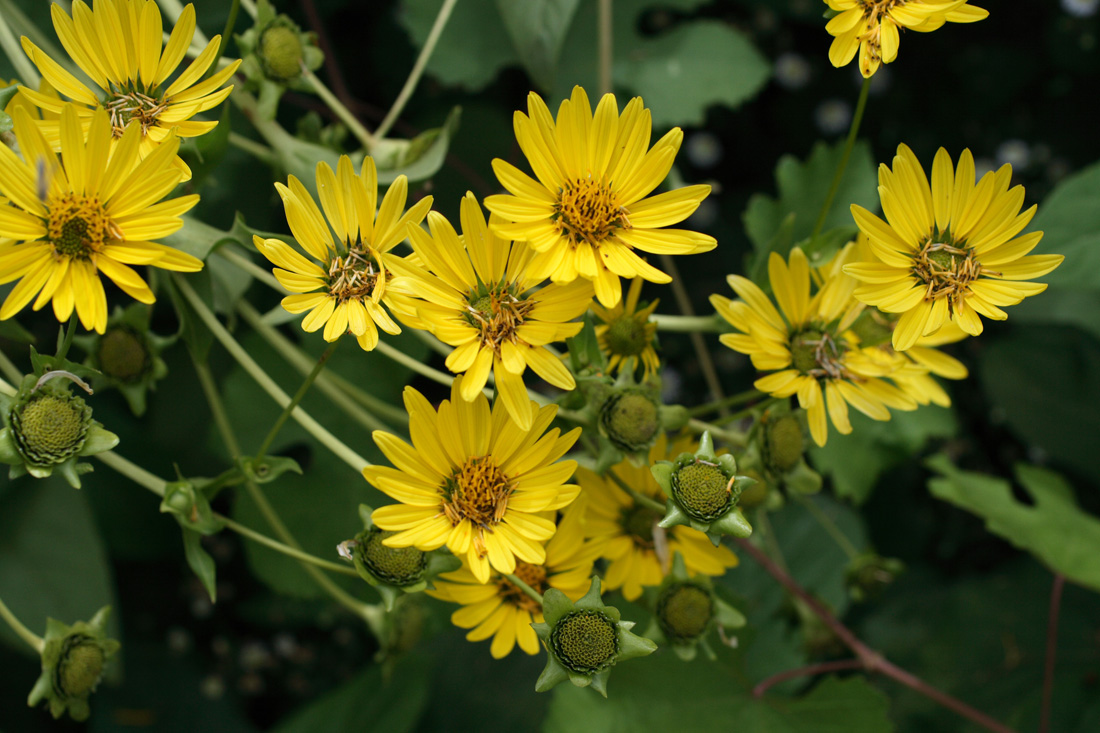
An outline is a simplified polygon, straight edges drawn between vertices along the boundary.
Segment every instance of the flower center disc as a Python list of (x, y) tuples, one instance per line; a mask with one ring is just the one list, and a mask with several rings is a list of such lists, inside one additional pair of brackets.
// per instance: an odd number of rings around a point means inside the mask
[(691, 583), (672, 584), (662, 593), (657, 602), (657, 617), (659, 625), (666, 635), (676, 640), (689, 641), (697, 638), (705, 632), (713, 616), (713, 601), (709, 592)]
[(842, 358), (846, 349), (842, 342), (835, 339), (832, 334), (814, 328), (810, 328), (792, 335), (790, 339), (790, 349), (794, 368), (806, 375), (816, 378), (843, 378), (847, 373), (842, 363)]
[[(948, 298), (954, 301), (968, 290), (968, 285), (982, 274), (982, 265), (974, 256), (973, 250), (965, 247), (960, 247), (950, 241), (950, 237), (934, 237), (927, 241), (913, 259), (912, 273), (925, 287), (924, 300), (932, 301), (942, 298)], [(935, 241), (946, 238), (947, 242)]]
[(584, 241), (595, 245), (609, 238), (614, 227), (629, 228), (630, 224), (626, 216), (626, 211), (619, 206), (616, 194), (605, 182), (589, 179), (578, 179), (569, 183), (561, 193), (560, 200), (556, 207), (556, 224), (558, 231), (569, 237), (574, 245)]
[(499, 353), (502, 342), (515, 340), (516, 329), (525, 322), (527, 316), (534, 307), (534, 302), (516, 297), (513, 293), (507, 291), (499, 292), (495, 288), (489, 292), (481, 294), (469, 293), (466, 311), (467, 321), (474, 327), (480, 330), (481, 344)]
[(562, 617), (554, 627), (551, 633), (551, 642), (559, 659), (570, 669), (581, 674), (591, 674), (610, 667), (614, 662), (619, 650), (617, 630), (613, 622), (601, 612), (586, 610), (576, 610)]
[(393, 548), (384, 545), (383, 540), (397, 533), (375, 528), (361, 542), (359, 548), (361, 560), (374, 575), (396, 586), (412, 585), (420, 581), (427, 564), (427, 554), (413, 547)]
[(110, 221), (98, 198), (68, 193), (50, 202), (47, 218), (47, 238), (52, 244), (57, 254), (75, 258), (88, 258), (93, 254), (99, 252), (107, 239), (112, 238)]
[(373, 296), (375, 288), (384, 283), (383, 272), (371, 255), (357, 248), (351, 248), (346, 256), (333, 258), (328, 270), (329, 292), (340, 302)]
[(606, 334), (608, 349), (613, 355), (617, 354), (623, 357), (636, 356), (642, 353), (650, 342), (646, 330), (646, 324), (632, 316), (624, 315), (611, 323)]
[(136, 90), (132, 90), (124, 92), (116, 92), (103, 104), (109, 114), (114, 137), (120, 138), (128, 125), (132, 122), (138, 122), (141, 126), (143, 136), (148, 134), (149, 129), (158, 125), (158, 116), (168, 107), (167, 102), (154, 98)]
[[(547, 573), (544, 567), (540, 565), (534, 565), (521, 560), (517, 560), (514, 575), (538, 593), (543, 593), (546, 588)], [(533, 614), (541, 612), (541, 606), (517, 586), (502, 578), (499, 582), (500, 594), (502, 598), (516, 606)]]
[(733, 500), (728, 478), (717, 466), (702, 462), (698, 462), (680, 468), (673, 476), (673, 488), (682, 508), (691, 516), (702, 521), (707, 521), (720, 516)]
[(471, 457), (447, 483), (448, 498), (443, 505), (444, 512), (454, 526), (468, 518), (473, 524), (488, 528), (500, 522), (506, 512), (508, 499), (513, 490), (507, 478), (497, 466), (491, 456)]

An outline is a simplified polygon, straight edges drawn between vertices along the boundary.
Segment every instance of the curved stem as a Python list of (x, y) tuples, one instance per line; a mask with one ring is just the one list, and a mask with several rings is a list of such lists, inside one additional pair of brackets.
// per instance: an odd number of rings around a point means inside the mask
[(234, 460), (241, 455), (241, 450), (233, 431), (215, 382), (208, 365), (193, 356), (192, 362), (219, 432), (231, 456)]
[(35, 634), (22, 624), (0, 598), (0, 616), (12, 629), (21, 639), (34, 649), (37, 653), (41, 654), (44, 649), (45, 643), (43, 639)]
[(541, 605), (543, 604), (543, 596), (528, 585), (514, 574), (503, 574), (503, 576), (511, 583), (521, 590), (527, 595)]
[(733, 395), (722, 400), (690, 408), (687, 411), (689, 416), (696, 417), (715, 411), (724, 407), (733, 407), (756, 399), (766, 394), (756, 389), (751, 389), (746, 391)]
[(865, 78), (862, 85), (857, 105), (850, 127), (841, 159), (834, 174), (829, 190), (810, 237), (811, 241), (821, 233), (826, 219), (843, 177), (859, 130), (866, 105), (871, 82), (871, 78)]
[(752, 691), (753, 697), (758, 698), (762, 697), (767, 690), (773, 686), (789, 680), (801, 677), (812, 676), (838, 671), (863, 669), (863, 662), (858, 659), (849, 659), (821, 663), (784, 671), (767, 678), (755, 686)]
[(407, 79), (396, 100), (375, 132), (375, 137), (378, 141), (384, 138), (402, 111), (412, 94), (430, 58), (453, 9), (458, 0), (444, 0), (422, 49)]
[(1062, 574), (1056, 572), (1051, 591), (1046, 646), (1045, 666), (1044, 673), (1042, 703), (1040, 719), (1040, 733), (1047, 733), (1050, 729), (1050, 720), (1052, 708), (1054, 676), (1057, 646), (1057, 633), (1061, 602), (1065, 579)]
[(696, 332), (719, 333), (724, 332), (722, 322), (717, 315), (697, 316), (658, 314), (654, 313), (650, 318), (656, 324), (659, 331), (678, 332)]
[(287, 419), (304, 397), (313, 383), (324, 368), (327, 362), (339, 344), (339, 337), (336, 341), (331, 342), (319, 358), (313, 368), (306, 377), (289, 403), (285, 405), (283, 411), (272, 426), (255, 455), (255, 461), (259, 462), (267, 452)]
[(310, 83), (314, 91), (329, 108), (348, 128), (361, 144), (370, 152), (377, 140), (381, 138), (381, 134), (372, 135), (358, 119), (320, 80), (314, 73), (303, 65), (301, 69), (301, 76)]
[(359, 576), (353, 568), (319, 558), (311, 554), (284, 544), (251, 529), (229, 518), (215, 513), (215, 517), (221, 519), (227, 528), (251, 540), (283, 554), (301, 561), (329, 571), (355, 577)]
[(615, 473), (613, 469), (609, 469), (606, 474), (617, 486), (632, 497), (635, 503), (655, 511), (663, 515), (667, 509), (665, 505), (639, 492), (629, 485)]
[(267, 165), (275, 165), (275, 157), (269, 147), (244, 136), (238, 133), (230, 132), (229, 137), (229, 144), (251, 155)]
[(599, 0), (598, 32), (599, 36), (599, 78), (601, 95), (613, 92), (612, 74), (613, 60), (613, 36), (612, 13), (612, 0)]

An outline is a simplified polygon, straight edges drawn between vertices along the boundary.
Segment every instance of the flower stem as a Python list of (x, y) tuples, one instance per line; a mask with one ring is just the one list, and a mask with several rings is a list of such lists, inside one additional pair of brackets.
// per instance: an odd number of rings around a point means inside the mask
[(390, 359), (435, 382), (450, 387), (455, 377), (435, 369), (408, 355), (385, 342), (380, 340), (376, 346), (376, 350)]
[(248, 258), (228, 248), (223, 247), (215, 251), (215, 255), (221, 257), (264, 284), (284, 295), (289, 294), (278, 282), (272, 273), (258, 265)]
[(543, 596), (528, 585), (514, 574), (503, 574), (507, 580), (521, 590), (527, 595), (541, 605), (543, 604)]
[(704, 432), (710, 432), (713, 438), (719, 438), (733, 446), (738, 447), (744, 447), (747, 441), (746, 437), (743, 433), (730, 431), (724, 429), (716, 425), (693, 418), (688, 421), (687, 429), (696, 434), (701, 434)]
[(71, 346), (75, 333), (77, 321), (77, 313), (74, 311), (66, 328), (64, 334), (61, 344), (59, 346), (54, 359), (59, 362), (65, 358)]
[[(692, 331), (689, 335), (712, 400), (719, 401), (723, 400), (725, 396), (710, 352), (701, 334), (697, 331)], [(695, 315), (691, 300), (674, 260), (670, 255), (663, 254), (659, 256), (662, 266), (672, 278), (671, 286), (679, 308), (685, 317), (694, 317)], [(725, 414), (726, 410), (722, 407), (719, 414)]]
[(613, 58), (613, 45), (612, 0), (599, 0), (598, 32), (599, 36), (598, 46), (599, 50), (599, 79), (601, 95), (613, 92), (612, 74)]
[(793, 493), (797, 500), (814, 518), (844, 552), (850, 560), (858, 557), (860, 553), (831, 517), (818, 507), (815, 501), (809, 497), (799, 494)]
[(1061, 573), (1055, 573), (1050, 598), (1042, 699), (1039, 733), (1047, 733), (1050, 729), (1050, 720), (1053, 698), (1053, 689), (1057, 643), (1057, 633), (1061, 602), (1065, 579)]
[(260, 161), (271, 166), (275, 164), (275, 158), (269, 147), (253, 140), (238, 133), (230, 132), (229, 137), (229, 144), (251, 155)]
[(37, 653), (41, 654), (44, 649), (45, 644), (43, 639), (35, 634), (22, 624), (0, 598), (0, 616), (22, 640), (34, 649)]
[(722, 407), (732, 407), (749, 402), (766, 394), (759, 390), (751, 389), (725, 398), (719, 401), (707, 403), (703, 405), (690, 408), (687, 411), (690, 416), (695, 417), (716, 411)]
[(215, 382), (209, 367), (205, 362), (193, 357), (192, 362), (219, 432), (231, 456), (234, 460), (242, 453), (233, 431)]
[(755, 686), (752, 691), (753, 698), (761, 698), (767, 690), (773, 686), (789, 680), (807, 676), (811, 676), (839, 671), (859, 669), (863, 669), (863, 662), (858, 659), (849, 659), (826, 662), (784, 671), (767, 678)]
[(650, 318), (656, 324), (659, 331), (678, 332), (696, 332), (719, 333), (725, 331), (717, 315), (696, 316), (659, 314), (654, 313)]
[(314, 73), (303, 65), (301, 67), (301, 77), (309, 82), (314, 91), (329, 108), (348, 128), (369, 153), (381, 135), (377, 134), (372, 135), (358, 119)]
[(629, 485), (610, 468), (606, 474), (616, 485), (631, 496), (636, 503), (658, 512), (663, 515), (667, 509), (665, 505), (639, 492)]
[[(228, 43), (230, 35), (235, 27), (238, 14), (240, 7), (240, 0), (232, 0), (232, 4), (230, 8), (226, 23), (219, 44), (217, 58), (219, 60), (224, 56)], [(207, 70), (203, 77), (204, 81), (217, 71), (218, 63), (213, 63)]]
[(334, 352), (340, 341), (339, 336), (335, 341), (331, 342), (319, 358), (313, 368), (306, 377), (289, 403), (285, 405), (283, 411), (265, 437), (254, 457), (254, 464), (262, 460), (293, 410), (297, 407)]
[(871, 82), (871, 78), (865, 78), (862, 85), (857, 105), (850, 127), (841, 159), (835, 172), (823, 205), (810, 237), (811, 242), (821, 233), (832, 204), (844, 175), (861, 123), (868, 97)]
[(412, 94), (430, 58), (455, 5), (458, 0), (444, 0), (422, 49), (407, 79), (396, 100), (375, 132), (375, 139), (380, 140), (384, 138), (402, 111)]
[(167, 482), (142, 468), (120, 455), (112, 451), (95, 454), (96, 458), (127, 478), (162, 498), (165, 496)]

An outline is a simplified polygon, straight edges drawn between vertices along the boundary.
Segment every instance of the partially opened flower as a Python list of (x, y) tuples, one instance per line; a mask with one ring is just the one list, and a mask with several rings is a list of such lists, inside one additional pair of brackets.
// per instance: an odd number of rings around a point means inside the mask
[(183, 226), (180, 216), (199, 202), (196, 194), (156, 203), (177, 185), (183, 173), (171, 163), (178, 147), (178, 139), (170, 135), (159, 149), (138, 163), (139, 129), (128, 130), (111, 153), (111, 128), (106, 112), (99, 110), (93, 116), (86, 143), (76, 108), (68, 104), (62, 113), (61, 128), (66, 150), (58, 157), (24, 108), (15, 109), (15, 130), (24, 158), (0, 144), (0, 190), (11, 202), (0, 207), (0, 237), (14, 240), (0, 246), (0, 284), (18, 280), (0, 309), (0, 319), (10, 318), (33, 301), (35, 311), (52, 301), (56, 319), (64, 323), (75, 310), (84, 328), (104, 333), (108, 318), (107, 300), (99, 274), (106, 275), (127, 294), (145, 304), (156, 300), (143, 278), (128, 265), (151, 265), (170, 270), (189, 272), (200, 270), (204, 263), (188, 254), (152, 241), (170, 235)]
[(493, 160), (494, 171), (509, 194), (489, 196), (485, 201), (486, 208), (512, 223), (494, 226), (501, 236), (528, 243), (538, 253), (529, 266), (533, 278), (549, 277), (555, 282), (571, 282), (579, 277), (593, 281), (597, 298), (606, 307), (614, 307), (622, 298), (620, 277), (640, 277), (656, 283), (670, 283), (671, 277), (647, 263), (635, 250), (657, 254), (694, 254), (715, 248), (715, 238), (688, 230), (664, 229), (689, 217), (710, 192), (710, 185), (695, 185), (650, 196), (667, 176), (683, 138), (682, 130), (674, 127), (650, 149), (651, 118), (640, 97), (631, 100), (620, 116), (614, 94), (603, 95), (594, 115), (586, 92), (578, 85), (569, 100), (563, 101), (555, 121), (542, 99), (534, 93), (528, 94), (528, 115), (517, 111), (513, 119), (517, 140), (535, 174), (537, 181), (501, 159)]
[[(657, 325), (649, 319), (660, 301), (654, 300), (639, 309), (639, 298), (643, 282), (643, 278), (637, 277), (632, 280), (626, 299), (609, 309), (595, 303), (590, 308), (600, 323), (594, 327), (600, 348), (608, 357), (608, 371), (614, 373), (630, 363), (643, 368), (643, 380), (647, 380), (660, 369), (660, 361), (655, 349)], [(631, 357), (637, 361), (630, 362)]]
[[(81, 0), (75, 0), (71, 18), (56, 2), (51, 8), (53, 23), (60, 42), (73, 61), (99, 90), (88, 87), (26, 37), (22, 38), (23, 49), (45, 78), (60, 94), (74, 102), (86, 130), (96, 108), (108, 111), (116, 140), (131, 123), (140, 130), (139, 156), (145, 158), (174, 131), (178, 138), (201, 136), (215, 127), (217, 122), (191, 119), (221, 103), (233, 89), (224, 86), (241, 62), (237, 59), (203, 81), (204, 74), (217, 62), (221, 36), (214, 36), (202, 51), (172, 83), (167, 82), (186, 55), (196, 30), (195, 10), (189, 3), (180, 15), (165, 46), (162, 36), (162, 19), (155, 0), (96, 0), (92, 9)], [(64, 101), (24, 87), (21, 94), (45, 111), (60, 112)], [(39, 123), (51, 145), (58, 150), (65, 141), (56, 123), (48, 120)], [(176, 161), (189, 179), (186, 164)]]
[(446, 218), (435, 212), (428, 213), (429, 233), (418, 227), (409, 227), (410, 240), (424, 268), (395, 266), (407, 276), (394, 279), (392, 290), (416, 298), (415, 309), (419, 320), (443, 342), (455, 347), (445, 362), (450, 371), (464, 374), (462, 397), (468, 402), (480, 393), (492, 371), (500, 398), (521, 430), (530, 428), (529, 400), (522, 376), (528, 367), (551, 384), (568, 391), (575, 387), (574, 377), (558, 357), (545, 346), (577, 334), (584, 324), (571, 321), (585, 311), (593, 293), (591, 284), (584, 280), (563, 284), (550, 284), (535, 290), (542, 280), (531, 276), (530, 265), (533, 252), (524, 242), (513, 244), (491, 232), (476, 198), (469, 192), (461, 201), (461, 238)]
[(896, 59), (900, 42), (899, 28), (928, 33), (937, 29), (947, 22), (966, 23), (980, 21), (988, 16), (988, 11), (968, 4), (965, 0), (824, 0), (830, 8), (839, 13), (829, 21), (825, 29), (835, 37), (829, 52), (830, 61), (837, 68), (851, 63), (858, 49), (860, 73), (866, 78), (871, 77), (882, 64), (889, 64)]
[(374, 431), (374, 441), (395, 467), (369, 466), (362, 473), (375, 487), (401, 503), (375, 509), (371, 517), (377, 527), (398, 532), (383, 541), (390, 547), (412, 546), (428, 551), (445, 545), (465, 561), (474, 578), (481, 583), (489, 582), (491, 568), (502, 573), (513, 573), (519, 561), (541, 566), (547, 556), (543, 543), (555, 533), (555, 524), (544, 513), (567, 506), (579, 494), (579, 487), (566, 484), (577, 468), (574, 460), (559, 461), (579, 437), (580, 427), (562, 436), (557, 428), (544, 433), (556, 414), (556, 406), (539, 407), (533, 402), (527, 402), (532, 413), (530, 430), (520, 428), (498, 400), (491, 411), (487, 398), (480, 394), (470, 403), (461, 397), (463, 376), (454, 380), (450, 400), (443, 400), (437, 412), (418, 391), (406, 386), (404, 394), (413, 445), (383, 431)]
[(956, 170), (946, 149), (940, 148), (932, 164), (932, 186), (910, 148), (900, 144), (892, 170), (885, 165), (879, 167), (879, 190), (886, 221), (857, 205), (851, 206), (857, 225), (866, 234), (876, 261), (845, 264), (844, 271), (865, 284), (853, 293), (860, 301), (901, 316), (892, 335), (893, 348), (904, 352), (951, 321), (969, 335), (978, 335), (984, 330), (980, 316), (1003, 321), (1008, 315), (1001, 309), (1047, 289), (1044, 283), (1023, 282), (1049, 273), (1063, 261), (1063, 255), (1026, 255), (1040, 242), (1042, 231), (1016, 236), (1028, 225), (1036, 210), (1035, 205), (1021, 213), (1024, 196), (1023, 186), (1010, 187), (1012, 172), (1009, 164), (975, 182), (974, 160), (969, 150), (964, 150)]
[(394, 335), (401, 330), (381, 305), (393, 305), (393, 294), (386, 289), (392, 276), (391, 263), (398, 258), (390, 251), (406, 238), (409, 224), (420, 224), (431, 205), (432, 197), (426, 196), (406, 211), (407, 177), (399, 176), (387, 191), (376, 214), (378, 176), (373, 158), (366, 157), (357, 176), (348, 156), (340, 156), (336, 172), (324, 161), (316, 165), (316, 181), (324, 217), (308, 190), (293, 174), (286, 185), (274, 184), (284, 204), (288, 224), (295, 239), (311, 260), (280, 239), (254, 237), (253, 243), (275, 266), (274, 275), (291, 294), (283, 299), (282, 305), (289, 313), (309, 312), (301, 324), (306, 333), (324, 328), (325, 341), (334, 341), (346, 332), (353, 333), (362, 349), (372, 351), (378, 343), (378, 329)]

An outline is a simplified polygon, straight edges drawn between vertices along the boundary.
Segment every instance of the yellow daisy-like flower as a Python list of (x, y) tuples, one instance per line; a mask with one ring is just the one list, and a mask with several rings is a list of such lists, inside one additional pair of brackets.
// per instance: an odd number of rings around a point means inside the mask
[[(499, 659), (509, 655), (516, 645), (528, 655), (538, 654), (540, 646), (530, 623), (544, 621), (541, 606), (518, 587), (498, 573), (493, 573), (487, 583), (480, 583), (467, 566), (455, 572), (443, 574), (435, 583), (436, 589), (427, 591), (430, 596), (463, 605), (451, 615), (452, 623), (461, 628), (470, 630), (466, 638), (473, 642), (493, 637), (490, 650), (493, 657)], [(550, 588), (557, 588), (573, 601), (579, 600), (587, 590), (591, 581), (593, 562), (599, 553), (599, 545), (585, 541), (581, 521), (584, 509), (580, 500), (572, 504), (561, 519), (556, 532), (546, 545), (546, 560), (541, 566), (518, 560), (513, 574), (537, 592), (544, 593)]]
[(631, 284), (626, 300), (611, 308), (605, 308), (596, 303), (591, 304), (591, 310), (602, 323), (594, 328), (601, 350), (608, 355), (608, 370), (613, 373), (621, 369), (628, 359), (635, 358), (644, 369), (643, 379), (646, 380), (661, 367), (655, 348), (657, 325), (649, 320), (660, 300), (654, 300), (641, 310), (637, 309), (643, 278), (635, 278)]
[(369, 482), (401, 504), (379, 507), (371, 516), (377, 527), (398, 532), (384, 541), (387, 546), (433, 550), (445, 544), (453, 554), (464, 557), (467, 566), (478, 582), (487, 583), (491, 568), (502, 573), (514, 573), (517, 561), (540, 565), (547, 560), (543, 543), (554, 535), (555, 525), (544, 513), (568, 506), (581, 491), (577, 486), (565, 484), (577, 469), (575, 460), (559, 461), (579, 437), (580, 427), (562, 436), (557, 428), (544, 433), (557, 413), (557, 407), (527, 403), (532, 414), (530, 430), (521, 429), (498, 401), (491, 410), (483, 394), (468, 403), (461, 396), (461, 376), (454, 380), (450, 400), (443, 400), (436, 412), (420, 393), (408, 386), (404, 392), (412, 445), (379, 430), (372, 434), (377, 445), (396, 468), (369, 466), (362, 471)]
[[(827, 278), (812, 298), (809, 262), (800, 248), (792, 248), (789, 265), (774, 251), (769, 258), (769, 281), (783, 315), (761, 289), (745, 277), (731, 275), (728, 282), (742, 300), (735, 301), (713, 294), (710, 299), (717, 312), (738, 331), (720, 336), (721, 343), (749, 356), (756, 370), (776, 372), (756, 380), (754, 387), (782, 399), (797, 394), (801, 407), (807, 410), (811, 434), (816, 444), (823, 447), (827, 438), (826, 410), (835, 428), (844, 435), (852, 432), (847, 410), (849, 404), (875, 420), (889, 420), (889, 407), (904, 410), (916, 409), (916, 400), (882, 378), (892, 373), (896, 362), (881, 359), (875, 351), (859, 348), (844, 336), (862, 309), (851, 296), (857, 282), (842, 272)], [(853, 249), (847, 248), (840, 256), (846, 258)]]
[[(670, 558), (679, 551), (692, 574), (719, 576), (738, 564), (738, 557), (725, 545), (715, 547), (704, 534), (683, 525), (664, 530), (655, 528), (663, 516), (649, 507), (640, 505), (610, 477), (598, 475), (588, 469), (578, 468), (577, 478), (587, 502), (584, 534), (602, 546), (602, 556), (610, 560), (604, 579), (604, 587), (609, 590), (620, 589), (627, 600), (634, 600), (641, 595), (643, 587), (660, 585), (664, 577), (660, 557)], [(670, 445), (666, 435), (662, 434), (650, 449), (646, 465), (638, 466), (626, 459), (610, 469), (620, 480), (640, 494), (664, 503), (666, 497), (649, 470), (649, 466), (659, 460), (670, 460), (681, 453), (693, 451), (698, 446), (688, 437), (679, 438)]]
[(14, 130), (24, 158), (0, 144), (0, 192), (10, 200), (0, 207), (0, 238), (14, 240), (0, 247), (0, 284), (20, 280), (0, 308), (0, 319), (9, 319), (34, 299), (33, 307), (36, 311), (52, 300), (54, 313), (59, 321), (67, 321), (75, 309), (84, 328), (104, 333), (109, 312), (99, 273), (106, 275), (127, 294), (145, 304), (156, 300), (141, 276), (128, 265), (151, 265), (170, 270), (189, 272), (200, 270), (204, 264), (190, 255), (150, 240), (168, 236), (182, 227), (180, 216), (199, 202), (196, 194), (156, 203), (178, 184), (183, 173), (171, 163), (179, 145), (175, 136), (169, 136), (159, 149), (139, 163), (139, 130), (128, 130), (111, 153), (112, 134), (107, 114), (99, 110), (93, 115), (86, 142), (76, 107), (66, 105), (59, 124), (64, 149), (59, 159), (25, 108), (14, 109)]
[(390, 251), (406, 238), (410, 225), (419, 225), (432, 205), (432, 196), (426, 196), (406, 211), (407, 177), (399, 176), (387, 191), (376, 214), (377, 172), (373, 158), (366, 157), (357, 176), (348, 156), (340, 156), (336, 172), (324, 161), (316, 165), (316, 181), (324, 217), (307, 189), (294, 175), (289, 176), (288, 185), (274, 184), (284, 204), (288, 224), (298, 244), (316, 261), (311, 261), (281, 240), (254, 237), (254, 246), (275, 265), (274, 275), (291, 294), (284, 298), (281, 305), (292, 314), (310, 311), (301, 324), (306, 333), (323, 328), (325, 341), (334, 341), (346, 332), (352, 332), (363, 350), (372, 351), (378, 343), (378, 328), (393, 335), (401, 330), (380, 304), (393, 305), (402, 297), (388, 290), (388, 281), (392, 278), (391, 265), (400, 259)]
[(689, 217), (711, 190), (709, 185), (695, 185), (649, 197), (667, 176), (684, 135), (678, 127), (671, 130), (648, 151), (652, 118), (639, 97), (631, 100), (620, 116), (614, 95), (604, 94), (594, 114), (584, 89), (575, 86), (571, 99), (562, 102), (555, 122), (542, 99), (533, 92), (528, 95), (528, 114), (514, 113), (516, 138), (535, 174), (537, 181), (503, 160), (495, 159), (492, 166), (508, 195), (493, 195), (484, 200), (487, 208), (510, 223), (493, 227), (505, 238), (527, 242), (538, 254), (530, 264), (532, 278), (550, 277), (554, 282), (569, 282), (579, 277), (593, 281), (600, 304), (613, 308), (622, 298), (620, 277), (641, 277), (657, 284), (670, 282), (669, 276), (645, 262), (634, 250), (660, 254), (694, 254), (715, 248), (715, 238), (688, 230), (664, 229)]
[(923, 336), (935, 334), (945, 323), (954, 322), (969, 335), (979, 335), (984, 327), (978, 314), (999, 321), (1007, 317), (1001, 306), (1013, 305), (1046, 289), (1045, 283), (1021, 282), (1045, 275), (1057, 267), (1065, 258), (1060, 255), (1026, 255), (1040, 242), (1042, 231), (1016, 237), (1032, 219), (1037, 206), (1020, 213), (1024, 198), (1023, 186), (1011, 187), (1011, 165), (986, 174), (975, 184), (974, 161), (969, 149), (962, 153), (956, 170), (946, 149), (940, 148), (933, 162), (931, 186), (919, 162), (908, 147), (900, 144), (892, 171), (884, 164), (879, 167), (879, 191), (886, 222), (858, 205), (851, 206), (855, 222), (867, 236), (876, 261), (846, 264), (843, 270), (865, 284), (853, 293), (860, 301), (901, 316), (891, 338), (894, 350), (907, 351)]
[[(229, 95), (233, 86), (222, 88), (241, 63), (238, 59), (201, 82), (208, 69), (217, 62), (220, 36), (213, 37), (205, 48), (171, 84), (166, 83), (189, 49), (196, 27), (194, 6), (186, 5), (164, 46), (160, 11), (154, 0), (96, 0), (92, 9), (81, 0), (75, 0), (70, 18), (57, 3), (51, 6), (52, 18), (57, 35), (72, 60), (99, 89), (95, 92), (25, 37), (21, 40), (24, 50), (46, 80), (75, 104), (86, 129), (95, 109), (107, 110), (116, 140), (131, 123), (140, 129), (139, 155), (144, 159), (173, 132), (180, 138), (197, 137), (213, 129), (218, 122), (191, 119), (196, 115), (216, 107)], [(20, 93), (46, 112), (60, 112), (64, 101), (23, 87)], [(63, 143), (57, 124), (46, 120), (39, 124), (55, 150)], [(182, 160), (177, 162), (189, 179), (190, 174)]]
[(427, 214), (431, 234), (418, 227), (409, 227), (411, 245), (426, 269), (398, 266), (398, 272), (407, 276), (394, 279), (393, 290), (418, 299), (415, 308), (418, 319), (443, 342), (455, 347), (445, 362), (450, 371), (465, 374), (461, 395), (468, 402), (481, 393), (492, 370), (499, 396), (515, 423), (524, 431), (531, 427), (532, 414), (522, 376), (528, 366), (550, 384), (569, 391), (575, 387), (574, 377), (546, 345), (578, 334), (583, 324), (571, 321), (585, 311), (594, 291), (589, 282), (581, 280), (565, 284), (552, 284), (532, 291), (542, 280), (531, 276), (530, 262), (534, 253), (525, 243), (512, 243), (493, 234), (475, 197), (469, 192), (461, 201), (461, 238), (444, 216), (434, 212)]
[(863, 77), (870, 78), (882, 64), (889, 64), (896, 59), (900, 42), (899, 27), (919, 32), (929, 32), (937, 29), (947, 22), (966, 23), (975, 22), (988, 17), (988, 11), (967, 4), (965, 0), (824, 0), (828, 6), (839, 13), (828, 22), (826, 29), (834, 38), (828, 54), (831, 62), (837, 68), (848, 65), (859, 50), (859, 68)]

